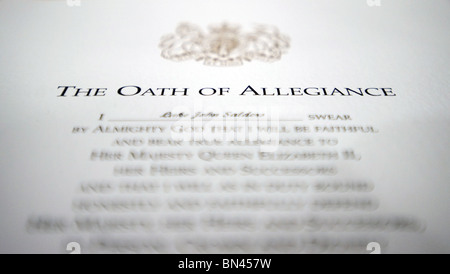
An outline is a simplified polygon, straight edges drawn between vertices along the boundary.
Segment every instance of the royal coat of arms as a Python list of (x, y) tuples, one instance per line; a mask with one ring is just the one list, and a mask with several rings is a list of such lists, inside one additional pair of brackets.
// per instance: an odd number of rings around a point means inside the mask
[(249, 62), (253, 60), (268, 62), (279, 60), (289, 47), (289, 39), (274, 27), (260, 25), (255, 27), (251, 32), (242, 32), (239, 27), (225, 23), (215, 26), (211, 26), (208, 33), (203, 32), (199, 27), (188, 23), (182, 23), (177, 28), (174, 34), (167, 35), (162, 37), (160, 45), (162, 57), (170, 60), (177, 61), (191, 60), (202, 61), (205, 65), (218, 66), (235, 66), (242, 65), (245, 61)]

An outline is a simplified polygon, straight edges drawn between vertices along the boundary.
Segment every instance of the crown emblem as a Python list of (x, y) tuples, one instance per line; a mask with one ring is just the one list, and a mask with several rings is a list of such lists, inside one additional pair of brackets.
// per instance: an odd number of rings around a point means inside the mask
[(199, 27), (188, 23), (183, 23), (178, 26), (174, 34), (167, 35), (161, 38), (160, 46), (162, 57), (170, 60), (177, 61), (191, 60), (202, 61), (205, 65), (218, 66), (237, 66), (253, 60), (268, 62), (279, 60), (289, 47), (289, 39), (275, 28), (266, 26), (257, 26), (250, 32), (242, 32), (239, 26), (223, 23), (219, 25), (210, 26), (208, 33), (204, 33)]

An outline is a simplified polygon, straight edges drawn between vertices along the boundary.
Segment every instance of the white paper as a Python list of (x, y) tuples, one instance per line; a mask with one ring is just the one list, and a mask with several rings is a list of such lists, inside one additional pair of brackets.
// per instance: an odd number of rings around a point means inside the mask
[[(1, 150), (0, 253), (68, 253), (67, 244), (77, 242), (82, 253), (371, 253), (366, 248), (370, 242), (379, 243), (382, 253), (446, 253), (450, 251), (449, 216), (449, 93), (449, 1), (335, 1), (136, 1), (34, 1), (0, 0), (0, 144)], [(242, 34), (253, 33), (257, 24), (274, 27), (289, 39), (289, 46), (279, 59), (269, 62), (253, 59), (238, 66), (210, 66), (199, 60), (174, 61), (161, 57), (160, 41), (184, 22), (196, 26), (205, 37), (211, 34), (209, 26), (239, 26)], [(261, 95), (264, 87), (268, 93), (290, 94), (291, 89), (325, 88), (329, 94), (336, 88), (343, 92), (345, 88), (366, 90), (380, 96), (340, 95), (255, 96), (247, 90), (249, 86)], [(241, 127), (238, 133), (179, 132), (180, 127)], [(149, 89), (170, 88), (166, 93), (187, 88), (187, 96), (162, 96), (140, 95)], [(74, 87), (61, 97), (63, 86), (99, 89), (97, 96), (74, 95)], [(222, 142), (270, 138), (273, 142), (248, 146)], [(203, 97), (199, 90), (212, 87), (217, 94)], [(135, 87), (142, 88), (136, 96), (122, 96), (118, 91), (131, 95)], [(207, 117), (189, 122), (199, 111)], [(129, 133), (108, 133), (117, 126)], [(204, 42), (202, 50), (211, 52), (211, 42)], [(189, 116), (167, 118), (169, 112)], [(233, 48), (225, 39), (216, 43)], [(200, 143), (215, 139), (223, 143)], [(240, 113), (237, 118), (223, 117)], [(172, 140), (186, 140), (177, 145)], [(263, 167), (266, 173), (257, 175)]]

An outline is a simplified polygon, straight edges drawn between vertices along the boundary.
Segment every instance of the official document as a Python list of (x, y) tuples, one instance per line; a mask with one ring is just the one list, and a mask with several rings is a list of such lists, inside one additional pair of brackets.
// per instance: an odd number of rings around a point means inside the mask
[(449, 81), (450, 47), (450, 2), (443, 0), (255, 0), (243, 1), (127, 0), (0, 0), (0, 253), (182, 253), (304, 254), (309, 253), (450, 253), (450, 109)]

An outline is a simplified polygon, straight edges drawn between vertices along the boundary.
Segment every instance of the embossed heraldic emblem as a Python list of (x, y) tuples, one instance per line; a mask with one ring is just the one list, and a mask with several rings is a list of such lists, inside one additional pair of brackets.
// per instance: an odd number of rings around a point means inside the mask
[(289, 47), (289, 38), (281, 34), (275, 27), (265, 26), (258, 26), (249, 32), (242, 32), (238, 26), (230, 25), (225, 23), (215, 26), (209, 27), (209, 33), (205, 33), (197, 26), (187, 23), (182, 23), (177, 28), (174, 34), (167, 35), (162, 37), (160, 45), (162, 57), (170, 60), (177, 61), (191, 60), (202, 61), (205, 65), (216, 66), (236, 66), (241, 65), (246, 61), (257, 60), (267, 62), (279, 60)]

